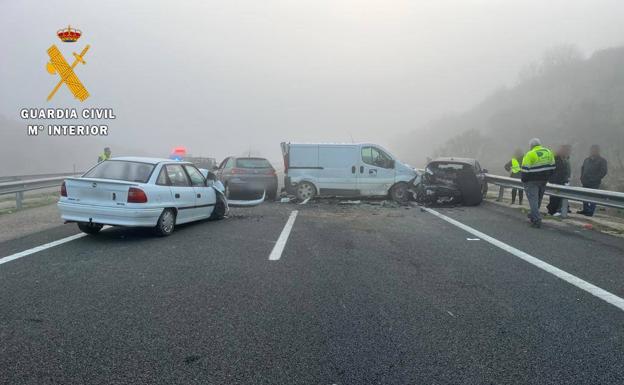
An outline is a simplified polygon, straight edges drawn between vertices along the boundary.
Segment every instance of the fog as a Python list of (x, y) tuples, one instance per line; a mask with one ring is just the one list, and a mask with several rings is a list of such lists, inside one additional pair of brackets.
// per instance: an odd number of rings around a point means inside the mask
[[(220, 158), (233, 154), (251, 153), (280, 160), (280, 141), (375, 142), (390, 148), (401, 133), (416, 130), (440, 116), (469, 109), (497, 88), (516, 83), (520, 68), (537, 58), (548, 48), (561, 44), (573, 44), (586, 55), (603, 48), (620, 45), (624, 39), (624, 3), (620, 0), (469, 0), (401, 1), (395, 0), (231, 1), (79, 1), (1, 0), (0, 5), (0, 111), (11, 130), (21, 130), (20, 152), (29, 153), (29, 142), (18, 109), (25, 107), (113, 107), (117, 119), (110, 122), (110, 136), (88, 143), (135, 150), (165, 157), (173, 146), (184, 145), (192, 154)], [(45, 72), (46, 49), (56, 43), (66, 56), (90, 43), (91, 48), (85, 57), (86, 64), (75, 71), (92, 95), (85, 103), (76, 101), (64, 86), (50, 103), (45, 99), (57, 80)], [(54, 32), (69, 24), (82, 30), (84, 36), (70, 48), (59, 41)], [(16, 147), (15, 140), (4, 127), (1, 151)], [(79, 151), (75, 146), (64, 146), (57, 140), (60, 151)], [(6, 164), (0, 166), (0, 174), (10, 173)]]

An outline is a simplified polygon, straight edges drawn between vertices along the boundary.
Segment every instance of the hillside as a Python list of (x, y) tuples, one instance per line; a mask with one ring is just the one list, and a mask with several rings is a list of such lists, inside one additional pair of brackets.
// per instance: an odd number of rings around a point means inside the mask
[(529, 66), (523, 71), (520, 82), (513, 88), (498, 90), (471, 110), (435, 121), (419, 134), (415, 132), (406, 135), (399, 140), (399, 153), (415, 164), (422, 164), (425, 156), (466, 156), (478, 158), (485, 167), (496, 173), (503, 173), (503, 165), (515, 148), (527, 149), (529, 138), (538, 137), (548, 146), (554, 148), (565, 143), (573, 145), (573, 177), (576, 181), (580, 175), (580, 165), (587, 154), (591, 144), (599, 144), (603, 149), (603, 155), (609, 160), (609, 174), (604, 184), (611, 189), (624, 190), (624, 46), (596, 52), (589, 59), (584, 59), (571, 48), (565, 47), (548, 52), (540, 63)]

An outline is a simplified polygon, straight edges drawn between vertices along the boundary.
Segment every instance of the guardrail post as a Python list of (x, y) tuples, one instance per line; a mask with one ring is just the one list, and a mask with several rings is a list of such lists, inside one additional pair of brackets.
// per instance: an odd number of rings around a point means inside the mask
[(23, 206), (22, 204), (23, 198), (23, 192), (21, 191), (17, 192), (16, 193), (16, 208), (17, 210), (21, 210)]
[(504, 187), (502, 186), (500, 186), (499, 191), (498, 197), (496, 201), (499, 202), (501, 202), (503, 198), (504, 194)]
[(567, 218), (569, 209), (568, 199), (564, 198), (561, 201), (561, 218), (563, 219)]

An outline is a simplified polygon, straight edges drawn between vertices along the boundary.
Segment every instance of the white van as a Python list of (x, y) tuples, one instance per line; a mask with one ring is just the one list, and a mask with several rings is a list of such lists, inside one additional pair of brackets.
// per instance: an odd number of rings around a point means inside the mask
[(324, 144), (280, 143), (284, 160), (284, 182), (287, 191), (296, 195), (300, 201), (318, 195), (359, 196), (382, 196), (389, 195), (393, 200), (402, 201), (407, 200), (408, 186), (419, 176), (414, 169), (402, 163), (379, 145), (366, 143), (354, 144)]

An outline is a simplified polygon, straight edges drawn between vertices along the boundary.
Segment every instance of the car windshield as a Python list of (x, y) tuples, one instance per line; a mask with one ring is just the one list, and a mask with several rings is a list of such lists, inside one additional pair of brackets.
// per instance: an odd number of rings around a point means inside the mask
[(271, 164), (265, 159), (259, 158), (240, 158), (236, 160), (236, 167), (241, 168), (272, 168)]
[(109, 160), (100, 163), (83, 175), (83, 177), (118, 180), (143, 183), (147, 182), (154, 168), (154, 165), (146, 163), (125, 161)]

